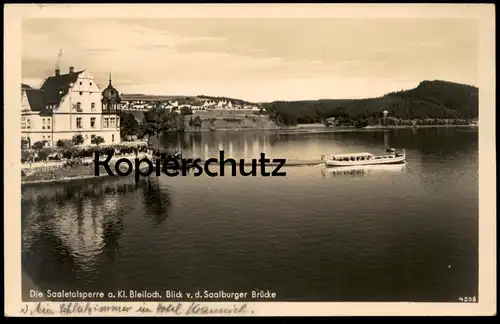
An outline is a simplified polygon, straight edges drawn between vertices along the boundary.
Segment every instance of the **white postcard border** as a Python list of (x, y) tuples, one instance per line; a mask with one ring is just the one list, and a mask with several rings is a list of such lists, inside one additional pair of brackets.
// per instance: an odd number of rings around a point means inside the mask
[[(21, 236), (20, 205), (21, 189), (18, 141), (13, 139), (20, 138), (19, 107), (20, 99), (22, 34), (21, 21), (28, 18), (181, 18), (296, 18), (440, 18), (463, 18), (480, 20), (479, 71), (480, 80), (479, 87), (480, 100), (479, 105), (479, 200), (480, 204), (479, 267), (479, 303), (371, 303), (257, 302), (247, 303), (251, 315), (269, 316), (322, 315), (493, 315), (496, 311), (496, 195), (495, 112), (495, 4), (421, 4), (404, 5), (400, 4), (329, 4), (293, 5), (289, 4), (249, 5), (133, 5), (129, 4), (113, 5), (106, 4), (100, 5), (21, 5), (12, 4), (4, 6), (4, 175), (4, 215), (5, 315), (10, 316), (22, 316), (21, 311), (27, 304), (31, 309), (37, 303), (21, 303)], [(127, 313), (92, 314), (99, 316), (142, 316), (134, 311)], [(132, 303), (97, 303), (104, 305), (131, 305), (134, 309), (146, 303), (136, 302)], [(212, 308), (237, 305), (239, 303), (202, 303)], [(51, 307), (57, 311), (59, 303), (51, 303)], [(148, 303), (153, 310), (159, 303)]]

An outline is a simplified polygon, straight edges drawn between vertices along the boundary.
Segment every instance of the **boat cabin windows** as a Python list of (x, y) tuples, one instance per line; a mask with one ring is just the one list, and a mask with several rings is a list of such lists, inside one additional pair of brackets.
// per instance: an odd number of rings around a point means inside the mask
[(363, 161), (371, 159), (373, 157), (370, 155), (354, 155), (350, 156), (332, 156), (331, 160), (332, 159), (334, 161), (342, 161), (346, 162), (359, 161)]
[(388, 155), (386, 156), (378, 156), (374, 158), (377, 159), (388, 159), (397, 157), (397, 154), (396, 156), (394, 155)]

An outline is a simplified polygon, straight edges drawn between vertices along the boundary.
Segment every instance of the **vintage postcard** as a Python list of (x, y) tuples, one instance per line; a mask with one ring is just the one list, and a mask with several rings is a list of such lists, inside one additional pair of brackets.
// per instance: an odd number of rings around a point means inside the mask
[(457, 4), (435, 5), (333, 4), (131, 5), (11, 5), (4, 6), (4, 159), (5, 315), (26, 317), (147, 316), (184, 316), (495, 315), (496, 301), (495, 5)]

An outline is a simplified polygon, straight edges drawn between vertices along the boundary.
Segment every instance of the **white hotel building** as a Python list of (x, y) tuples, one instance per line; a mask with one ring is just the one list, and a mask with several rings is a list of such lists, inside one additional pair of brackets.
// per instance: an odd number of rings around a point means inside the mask
[(112, 85), (110, 74), (109, 85), (102, 92), (91, 74), (84, 70), (75, 72), (71, 66), (67, 74), (60, 74), (60, 70), (55, 70), (55, 75), (48, 77), (38, 90), (22, 84), (21, 138), (27, 140), (29, 147), (38, 141), (46, 141), (48, 146), (55, 146), (58, 140), (71, 140), (75, 134), (82, 134), (84, 141), (84, 145), (91, 145), (91, 139), (96, 136), (101, 136), (105, 140), (104, 144), (115, 144), (120, 142), (120, 98), (119, 93)]

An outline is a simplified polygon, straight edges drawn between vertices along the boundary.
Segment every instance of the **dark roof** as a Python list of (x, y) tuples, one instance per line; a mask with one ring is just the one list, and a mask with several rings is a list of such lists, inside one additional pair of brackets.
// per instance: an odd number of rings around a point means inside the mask
[(21, 86), (22, 90), (25, 90), (28, 101), (32, 110), (38, 112), (42, 115), (52, 115), (52, 109), (47, 109), (46, 105), (58, 105), (63, 97), (67, 95), (72, 83), (76, 82), (80, 73), (84, 72), (82, 71), (77, 72), (48, 77), (45, 81), (40, 89), (32, 89), (29, 85), (23, 84)]
[(40, 89), (43, 91), (44, 96), (46, 104), (53, 104), (58, 105), (63, 97), (68, 94), (70, 88), (70, 84), (76, 82), (80, 73), (84, 72), (82, 71), (67, 74), (63, 74), (56, 76), (52, 76), (47, 78)]
[(32, 89), (26, 89), (26, 95), (31, 108), (34, 111), (39, 112), (42, 114), (46, 114), (50, 115), (52, 112), (52, 110), (46, 109), (46, 106), (44, 93), (42, 90)]
[(122, 101), (121, 100), (118, 90), (117, 90), (112, 86), (111, 81), (110, 82), (107, 87), (102, 93), (102, 101), (106, 103), (107, 102), (114, 102), (118, 103)]

